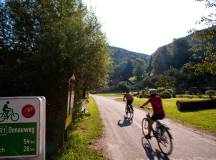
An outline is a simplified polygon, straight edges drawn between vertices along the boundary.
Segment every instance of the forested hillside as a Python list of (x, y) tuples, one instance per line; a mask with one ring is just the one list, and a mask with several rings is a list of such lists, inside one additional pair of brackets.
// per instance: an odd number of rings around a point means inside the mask
[(150, 56), (145, 54), (133, 52), (123, 49), (115, 47), (110, 47), (110, 52), (113, 62), (113, 68), (111, 72), (111, 78), (115, 80), (124, 80), (129, 78), (132, 76), (142, 77), (145, 72), (148, 65), (149, 60)]
[(215, 31), (215, 27), (210, 28), (206, 29), (194, 32), (194, 33), (182, 38), (175, 39), (169, 44), (163, 46), (159, 48), (150, 56), (143, 54), (138, 53), (130, 52), (126, 50), (114, 47), (110, 48), (111, 52), (111, 56), (113, 59), (113, 68), (111, 76), (111, 80), (112, 79), (119, 81), (131, 79), (131, 77), (135, 77), (135, 88), (155, 87), (178, 88), (183, 89), (187, 89), (193, 87), (206, 88), (202, 90), (209, 88), (216, 88), (216, 79), (214, 67), (214, 52), (206, 50), (208, 45), (213, 46), (208, 43), (215, 44), (214, 38), (211, 40), (209, 40), (198, 39), (208, 32), (209, 32), (210, 36)]
[(210, 27), (212, 28), (205, 29), (194, 33), (188, 36), (181, 38), (173, 40), (173, 42), (167, 45), (161, 47), (157, 49), (155, 53), (152, 54), (150, 60), (149, 65), (147, 71), (150, 77), (146, 77), (147, 81), (151, 81), (152, 86), (155, 87), (163, 86), (179, 88), (184, 88), (186, 89), (192, 87), (199, 87), (210, 88), (215, 87), (215, 75), (212, 70), (206, 71), (211, 67), (207, 65), (203, 67), (200, 67), (200, 64), (203, 64), (204, 58), (205, 60), (206, 54), (205, 47), (201, 48), (202, 45), (206, 46), (210, 42), (206, 40), (201, 41), (197, 38), (198, 34), (202, 34), (205, 32), (211, 31), (211, 32), (215, 30), (215, 27)]
[(156, 74), (160, 74), (164, 72), (172, 67), (178, 69), (180, 69), (184, 64), (189, 62), (193, 52), (190, 50), (193, 44), (193, 41), (186, 38), (181, 38), (175, 40), (171, 43), (167, 45), (163, 46), (159, 48), (152, 54), (149, 65), (149, 72)]

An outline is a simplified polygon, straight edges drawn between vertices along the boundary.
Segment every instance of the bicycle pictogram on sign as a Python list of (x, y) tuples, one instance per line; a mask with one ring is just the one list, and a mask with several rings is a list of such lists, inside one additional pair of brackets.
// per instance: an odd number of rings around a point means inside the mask
[(2, 122), (10, 118), (12, 121), (17, 121), (19, 118), (19, 114), (14, 112), (13, 113), (13, 108), (10, 108), (9, 106), (10, 102), (8, 100), (4, 105), (2, 111), (4, 111), (0, 113), (0, 122)]

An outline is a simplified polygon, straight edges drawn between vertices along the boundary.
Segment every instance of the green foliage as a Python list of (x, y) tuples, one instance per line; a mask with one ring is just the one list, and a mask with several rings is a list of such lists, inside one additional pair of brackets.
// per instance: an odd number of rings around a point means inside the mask
[[(77, 101), (89, 90), (105, 84), (107, 79), (111, 63), (105, 36), (100, 30), (100, 26), (94, 13), (87, 11), (87, 8), (78, 0), (65, 1), (61, 0), (31, 1), (23, 1), (15, 0), (11, 1), (0, 2), (0, 73), (2, 78), (0, 80), (0, 96), (29, 96), (42, 95), (46, 97), (47, 103), (47, 142), (61, 145), (64, 128), (64, 123), (66, 116), (66, 108), (68, 89), (68, 80), (74, 72), (76, 78), (76, 92), (75, 96)], [(55, 129), (51, 124), (58, 124)]]
[(171, 98), (172, 97), (171, 93), (167, 90), (163, 91), (159, 94), (162, 98)]
[(134, 75), (136, 76), (139, 81), (144, 75), (145, 71), (145, 61), (141, 60), (143, 59), (137, 58), (135, 61), (134, 65), (133, 74)]
[(215, 97), (216, 94), (216, 90), (208, 90), (204, 93), (207, 95), (212, 99), (214, 95)]
[(152, 79), (153, 78), (146, 75), (144, 75), (143, 82), (142, 80), (140, 86), (144, 88), (155, 88), (156, 86)]
[(193, 68), (197, 73), (206, 73), (214, 75), (216, 75), (216, 47), (215, 49), (216, 41), (216, 26), (215, 28), (216, 22), (216, 13), (215, 15), (216, 1), (214, 0), (196, 0), (199, 1), (204, 1), (206, 5), (206, 7), (212, 8), (212, 10), (210, 10), (214, 13), (210, 13), (209, 16), (201, 18), (200, 23), (204, 23), (210, 27), (207, 29), (199, 31), (195, 31), (193, 34), (193, 38), (197, 41), (197, 44), (193, 47), (193, 51), (199, 54), (201, 51), (202, 55), (202, 59), (189, 67)]
[(160, 74), (165, 71), (169, 69), (171, 67), (178, 69), (180, 69), (183, 65), (189, 61), (190, 53), (189, 49), (191, 48), (190, 41), (185, 38), (180, 38), (182, 39), (177, 39), (173, 41), (173, 42), (158, 49), (156, 51), (152, 56), (151, 62), (150, 64), (151, 68), (151, 72), (155, 74)]
[(172, 91), (172, 90), (164, 88), (165, 87), (160, 87), (158, 88), (157, 89), (157, 93), (163, 98), (169, 98), (174, 97), (174, 95)]
[[(207, 54), (206, 50), (204, 49), (209, 41), (205, 40), (199, 42), (198, 39), (194, 39), (195, 33), (194, 33), (193, 37), (190, 35), (186, 37), (180, 39), (176, 39), (171, 43), (160, 48), (152, 55), (150, 60), (150, 64), (148, 68), (151, 76), (150, 80), (154, 85), (158, 87), (177, 88), (182, 88), (187, 89), (187, 88), (196, 86), (209, 87), (207, 86), (215, 87), (215, 76), (212, 72), (206, 71), (210, 69), (215, 70), (212, 68), (216, 60), (214, 58), (214, 54), (206, 60), (204, 58)], [(197, 32), (196, 37), (200, 32), (199, 36), (205, 36), (204, 32), (213, 31), (215, 27)], [(204, 65), (203, 61), (208, 62), (213, 62), (211, 63), (206, 63), (204, 67), (200, 67)], [(215, 40), (212, 39), (211, 43), (215, 43)], [(194, 53), (194, 47), (197, 51), (197, 53)], [(216, 37), (212, 35), (211, 37)], [(198, 49), (199, 45), (199, 51)], [(203, 70), (203, 72), (200, 71)]]
[(123, 70), (122, 75), (125, 80), (129, 79), (132, 75), (133, 71), (133, 69), (132, 62), (129, 60), (126, 65), (124, 69)]
[(112, 79), (123, 80), (130, 78), (132, 76), (142, 77), (142, 76), (144, 73), (148, 63), (149, 56), (145, 54), (138, 53), (125, 50), (120, 48), (114, 47), (110, 47), (110, 53), (113, 60), (113, 67), (111, 75)]
[(143, 89), (145, 90), (140, 91), (138, 95), (139, 98), (149, 98), (150, 97), (149, 90), (147, 89)]
[(157, 87), (161, 87), (170, 88), (174, 87), (176, 85), (176, 81), (175, 77), (170, 76), (166, 75), (156, 75), (152, 77), (152, 81), (154, 82)]
[(88, 106), (88, 111), (90, 112), (90, 116), (84, 118), (77, 123), (73, 124), (72, 131), (70, 131), (68, 141), (64, 148), (57, 154), (51, 158), (47, 158), (50, 160), (57, 160), (55, 159), (62, 160), (78, 160), (76, 159), (83, 160), (102, 160), (107, 158), (99, 151), (95, 149), (93, 149), (93, 146), (88, 145), (94, 143), (94, 140), (101, 136), (102, 132), (102, 128), (103, 128), (98, 109), (93, 99), (91, 97)]
[[(124, 56), (118, 57), (118, 64), (114, 58), (114, 68), (116, 68), (114, 72), (117, 74), (112, 74), (112, 78), (122, 79), (126, 79), (130, 76), (136, 76), (138, 81), (136, 81), (138, 89), (142, 89), (145, 87), (157, 87), (176, 88), (187, 89), (191, 87), (216, 87), (215, 83), (216, 75), (212, 73), (216, 70), (214, 68), (214, 64), (216, 61), (214, 52), (207, 52), (206, 47), (211, 48), (211, 51), (215, 50), (215, 29), (216, 27), (211, 27), (211, 28), (197, 32), (192, 35), (187, 36), (183, 38), (178, 39), (174, 39), (172, 43), (159, 48), (152, 55), (148, 60), (149, 65), (143, 70), (142, 66), (141, 61), (144, 62), (144, 59), (137, 60), (131, 57), (129, 60), (132, 62), (132, 67), (128, 65), (128, 58), (126, 61)], [(204, 39), (206, 35), (211, 40)], [(198, 50), (195, 54), (194, 49)], [(211, 32), (208, 35), (207, 32)], [(131, 67), (132, 69), (132, 75), (131, 72)], [(198, 38), (194, 38), (197, 36)], [(146, 71), (148, 72), (146, 75)], [(123, 77), (123, 73), (125, 73)]]
[(158, 93), (161, 93), (165, 91), (167, 89), (163, 87), (158, 87), (157, 90)]
[(125, 91), (131, 88), (124, 82), (119, 82), (118, 84), (118, 88), (123, 91)]
[(178, 110), (183, 112), (186, 111), (184, 112), (191, 111), (203, 110), (208, 109), (215, 109), (216, 107), (215, 108), (216, 104), (216, 100), (215, 99), (213, 100), (207, 100), (191, 101), (177, 101), (176, 103)]
[(201, 60), (195, 63), (191, 66), (190, 67), (195, 70), (196, 73), (206, 73), (216, 75), (216, 71), (215, 73), (216, 67), (216, 51), (215, 47), (216, 43), (215, 44), (216, 34), (216, 28), (214, 27), (204, 30), (195, 32), (193, 34), (194, 39), (198, 41), (197, 46), (196, 44), (193, 48), (193, 51), (199, 53), (199, 52), (203, 53), (202, 58)]

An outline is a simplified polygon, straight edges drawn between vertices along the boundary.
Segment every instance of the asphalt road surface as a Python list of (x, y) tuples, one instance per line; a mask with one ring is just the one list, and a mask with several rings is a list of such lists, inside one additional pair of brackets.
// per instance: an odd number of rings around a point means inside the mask
[(173, 137), (173, 151), (171, 155), (167, 156), (163, 155), (160, 150), (154, 137), (150, 140), (148, 142), (143, 136), (141, 128), (141, 122), (143, 118), (146, 114), (144, 110), (134, 108), (134, 116), (132, 124), (124, 119), (125, 104), (121, 102), (118, 102), (109, 97), (97, 96), (93, 96), (98, 106), (104, 126), (104, 138), (105, 150), (107, 154), (109, 159), (114, 160), (174, 160), (216, 160), (216, 137), (210, 136), (193, 129), (184, 126), (167, 119), (161, 120), (171, 129), (170, 131)]

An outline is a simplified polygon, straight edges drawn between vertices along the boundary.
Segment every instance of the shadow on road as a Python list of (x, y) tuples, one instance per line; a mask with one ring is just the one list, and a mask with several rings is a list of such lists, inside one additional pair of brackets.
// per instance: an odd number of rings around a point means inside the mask
[(126, 127), (131, 125), (132, 121), (132, 119), (124, 116), (124, 119), (123, 120), (119, 120), (118, 123), (119, 126), (122, 127)]
[(144, 137), (141, 138), (141, 139), (143, 147), (149, 160), (169, 160), (169, 158), (164, 154), (160, 151), (156, 149), (155, 148), (155, 152), (153, 149), (150, 142)]

